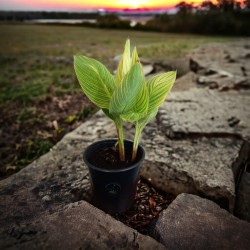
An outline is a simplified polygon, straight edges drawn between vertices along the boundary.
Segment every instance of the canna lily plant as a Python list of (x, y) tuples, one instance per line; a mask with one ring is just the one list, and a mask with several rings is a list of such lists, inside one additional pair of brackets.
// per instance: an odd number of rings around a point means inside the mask
[(165, 100), (173, 85), (176, 78), (176, 71), (171, 71), (153, 76), (150, 80), (146, 81), (144, 76), (142, 67), (135, 46), (131, 55), (130, 46), (130, 40), (128, 39), (125, 44), (125, 48), (117, 69), (115, 78), (102, 63), (96, 60), (85, 56), (74, 56), (74, 67), (77, 78), (85, 94), (94, 104), (102, 109), (106, 116), (113, 120), (117, 130), (120, 161), (125, 161), (125, 156), (123, 122), (130, 122), (135, 124), (135, 131), (132, 156), (132, 162), (136, 159), (137, 151), (142, 132), (144, 128), (156, 115), (160, 106)]

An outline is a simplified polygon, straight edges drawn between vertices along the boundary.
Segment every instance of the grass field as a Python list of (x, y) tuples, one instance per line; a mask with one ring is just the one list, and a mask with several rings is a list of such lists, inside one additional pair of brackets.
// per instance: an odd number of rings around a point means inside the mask
[(78, 27), (43, 25), (2, 25), (0, 27), (1, 38), (0, 43), (0, 113), (0, 177), (18, 170), (49, 150), (64, 134), (78, 126), (85, 118), (96, 110), (83, 96), (74, 74), (73, 65), (73, 54), (83, 54), (98, 59), (112, 71), (116, 68), (112, 57), (122, 53), (124, 43), (126, 38), (130, 37), (132, 45), (136, 45), (140, 56), (153, 60), (170, 59), (182, 57), (193, 48), (211, 42), (226, 42), (232, 40), (231, 38), (197, 36), (131, 31), (105, 30)]

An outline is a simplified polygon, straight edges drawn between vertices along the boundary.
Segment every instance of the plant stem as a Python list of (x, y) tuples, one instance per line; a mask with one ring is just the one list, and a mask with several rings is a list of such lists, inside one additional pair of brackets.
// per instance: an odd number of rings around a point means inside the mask
[(132, 158), (132, 162), (134, 162), (136, 158), (137, 152), (138, 147), (142, 131), (142, 129), (139, 125), (137, 121), (136, 124), (135, 133), (133, 147)]
[(119, 153), (120, 159), (121, 161), (125, 161), (125, 153), (124, 144), (124, 140), (123, 125), (121, 120), (119, 120), (116, 124), (118, 139), (119, 149)]

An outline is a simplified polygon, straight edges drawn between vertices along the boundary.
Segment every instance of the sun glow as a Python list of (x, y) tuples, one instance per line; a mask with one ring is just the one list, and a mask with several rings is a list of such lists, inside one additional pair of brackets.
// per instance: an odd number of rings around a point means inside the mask
[(135, 1), (130, 2), (132, 1), (121, 1), (120, 3), (121, 5), (128, 6), (128, 8), (133, 9), (142, 8), (148, 5), (148, 2), (144, 0), (133, 0)]

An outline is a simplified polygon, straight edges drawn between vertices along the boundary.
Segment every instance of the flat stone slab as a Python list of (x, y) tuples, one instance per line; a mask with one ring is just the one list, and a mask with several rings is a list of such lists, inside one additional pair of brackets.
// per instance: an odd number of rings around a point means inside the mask
[(145, 76), (149, 75), (150, 74), (154, 71), (154, 66), (150, 64), (146, 65), (143, 65), (143, 72)]
[(146, 150), (146, 157), (141, 170), (141, 175), (152, 183), (157, 188), (166, 192), (171, 192), (177, 195), (184, 192), (202, 195), (215, 201), (223, 207), (232, 211), (234, 210), (235, 197), (234, 168), (238, 168), (241, 163), (237, 161), (240, 157), (240, 150), (243, 143), (241, 140), (225, 138), (205, 138), (178, 140), (169, 140), (165, 134), (156, 125), (152, 124), (146, 128), (142, 140), (142, 144)]
[(195, 249), (199, 250), (210, 249), (226, 250), (233, 249), (248, 250), (250, 245), (250, 224), (233, 216), (225, 210), (220, 208), (218, 205), (206, 199), (203, 199), (197, 196), (188, 194), (180, 194), (168, 208), (161, 213), (153, 229), (153, 236), (158, 238), (168, 249)]
[[(177, 79), (176, 80), (172, 89), (171, 92), (176, 91), (180, 91), (187, 90), (191, 88), (195, 88), (196, 87), (197, 75), (194, 73), (190, 71), (188, 73), (184, 75)], [(177, 73), (178, 75), (178, 72)]]
[(250, 88), (250, 40), (245, 39), (236, 43), (226, 44), (212, 44), (204, 46), (192, 51), (190, 55), (190, 69), (197, 73), (197, 74), (201, 75), (198, 79), (198, 83), (202, 85), (207, 85), (214, 88), (218, 88), (221, 90), (226, 90), (234, 88), (236, 89), (243, 88)]
[(222, 92), (201, 88), (195, 88), (189, 90), (169, 93), (170, 94), (167, 100), (160, 109), (158, 116), (158, 120), (164, 131), (166, 131), (171, 138), (177, 138), (203, 136), (214, 137), (232, 137), (249, 138), (250, 134), (250, 114), (249, 110), (250, 104), (250, 91), (238, 91)]
[[(114, 138), (116, 135), (116, 131), (112, 121), (104, 116), (100, 111), (90, 119), (84, 123), (78, 128), (64, 137), (58, 144), (53, 147), (51, 151), (34, 162), (19, 172), (0, 182), (0, 225), (10, 225), (13, 223), (21, 223), (22, 221), (33, 220), (40, 215), (49, 211), (54, 213), (67, 204), (81, 200), (90, 200), (90, 184), (88, 170), (84, 164), (82, 158), (82, 154), (85, 148), (90, 144), (102, 138)], [(200, 193), (215, 200), (225, 200), (225, 203), (232, 208), (234, 203), (234, 184), (231, 164), (233, 163), (239, 152), (241, 141), (227, 139), (206, 141), (198, 140), (175, 141), (169, 140), (156, 124), (152, 124), (147, 127), (142, 138), (141, 144), (146, 147), (147, 153), (146, 159), (142, 166), (141, 174), (144, 178), (151, 179), (152, 184), (165, 191), (171, 191), (176, 194), (184, 192)], [(127, 138), (132, 139), (134, 131), (129, 124), (125, 132)], [(215, 155), (215, 161), (211, 160), (211, 154)], [(154, 131), (158, 131), (162, 133), (156, 135)]]
[(0, 230), (0, 245), (1, 249), (157, 249), (161, 250), (166, 249), (164, 246), (148, 236), (145, 236), (119, 222), (86, 202), (83, 201), (69, 204), (60, 211), (49, 215), (45, 215), (36, 220), (31, 223), (26, 222), (19, 225), (14, 225), (8, 229)]

